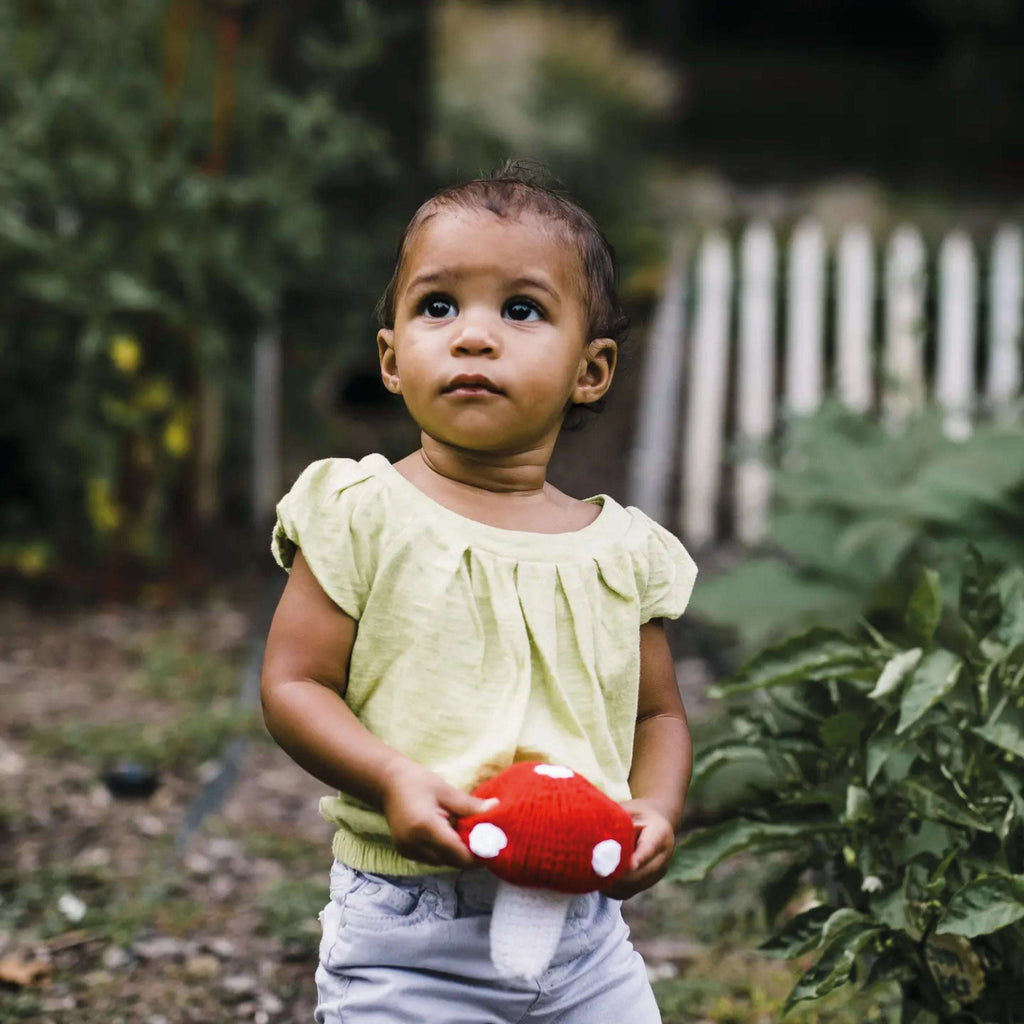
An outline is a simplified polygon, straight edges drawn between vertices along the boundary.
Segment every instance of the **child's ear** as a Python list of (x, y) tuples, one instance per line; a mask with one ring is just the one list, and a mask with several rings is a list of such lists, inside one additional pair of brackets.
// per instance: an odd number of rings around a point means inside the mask
[(577, 383), (571, 399), (574, 404), (589, 404), (603, 397), (611, 385), (617, 362), (617, 344), (612, 338), (598, 338), (590, 340), (581, 358)]
[(383, 328), (378, 331), (377, 339), (382, 380), (387, 390), (395, 394), (401, 394), (401, 388), (394, 345), (394, 330)]

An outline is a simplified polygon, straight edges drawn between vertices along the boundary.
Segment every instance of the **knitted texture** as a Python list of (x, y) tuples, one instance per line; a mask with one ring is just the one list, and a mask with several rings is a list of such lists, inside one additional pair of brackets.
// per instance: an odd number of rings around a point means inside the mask
[(485, 813), (463, 817), (455, 823), (460, 836), (478, 860), (499, 878), (518, 886), (547, 889), (569, 894), (578, 894), (605, 888), (627, 871), (635, 843), (634, 824), (626, 811), (582, 776), (563, 766), (531, 762), (515, 764), (479, 786), (473, 794), (481, 799), (498, 798), (498, 804)]
[(499, 884), (493, 908), (489, 935), (491, 960), (498, 974), (505, 978), (535, 979), (542, 975), (549, 965), (559, 944), (568, 910), (573, 899), (571, 895), (539, 889), (522, 887), (503, 882)]

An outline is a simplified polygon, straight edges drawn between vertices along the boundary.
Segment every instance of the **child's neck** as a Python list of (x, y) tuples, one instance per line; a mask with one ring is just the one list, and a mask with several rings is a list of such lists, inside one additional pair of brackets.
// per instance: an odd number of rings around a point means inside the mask
[(600, 511), (599, 507), (570, 498), (546, 481), (546, 472), (552, 451), (543, 449), (499, 456), (451, 449), (424, 436), (422, 448), (396, 463), (395, 467), (405, 478), (438, 503), (468, 518), (505, 529), (545, 533), (572, 532), (590, 524)]
[(547, 470), (552, 452), (547, 448), (498, 455), (457, 449), (437, 442), (428, 436), (422, 436), (422, 448), (414, 454), (431, 474), (459, 485), (495, 495), (511, 495), (528, 496), (542, 493), (545, 487)]

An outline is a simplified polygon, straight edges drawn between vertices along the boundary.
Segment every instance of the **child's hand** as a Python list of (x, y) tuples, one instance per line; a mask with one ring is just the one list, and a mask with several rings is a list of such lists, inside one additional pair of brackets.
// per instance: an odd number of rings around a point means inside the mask
[(628, 898), (650, 887), (662, 878), (668, 867), (675, 845), (675, 833), (670, 822), (659, 809), (650, 802), (640, 799), (622, 802), (622, 806), (630, 815), (638, 832), (629, 870), (604, 892), (608, 895), (619, 900)]
[(382, 806), (389, 825), (392, 842), (398, 853), (412, 860), (437, 866), (471, 867), (476, 863), (451, 823), (451, 818), (484, 812), (495, 803), (473, 797), (445, 782), (441, 777), (410, 760), (402, 758), (388, 769), (382, 787)]

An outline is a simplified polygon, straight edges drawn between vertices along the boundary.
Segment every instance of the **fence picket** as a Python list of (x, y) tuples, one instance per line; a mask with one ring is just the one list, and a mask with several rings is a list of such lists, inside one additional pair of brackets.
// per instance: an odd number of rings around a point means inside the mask
[(685, 432), (682, 448), (682, 504), (681, 531), (698, 548), (714, 539), (724, 440), (732, 274), (732, 259), (728, 240), (722, 231), (712, 231), (704, 240), (698, 261), (696, 280), (697, 294), (694, 314), (693, 343), (690, 361)]
[(941, 244), (939, 258), (939, 281), (938, 338), (935, 374), (935, 400), (944, 412), (944, 429), (950, 437), (962, 439), (970, 435), (975, 385), (974, 363), (976, 338), (975, 323), (977, 295), (975, 259), (970, 239), (965, 232), (957, 230), (948, 234)]
[(883, 408), (887, 421), (897, 427), (916, 411), (923, 407), (925, 395), (923, 353), (924, 329), (924, 308), (926, 292), (925, 245), (918, 230), (905, 224), (894, 232), (887, 247), (885, 288), (886, 292), (885, 349), (882, 392)]
[(763, 448), (774, 428), (775, 380), (775, 336), (777, 261), (777, 248), (774, 233), (766, 223), (751, 224), (743, 238), (741, 248), (741, 286), (737, 362), (737, 406), (738, 458), (735, 477), (736, 529), (739, 539), (745, 544), (756, 544), (765, 536), (770, 495), (770, 473)]
[(675, 440), (678, 435), (679, 409), (685, 353), (688, 255), (686, 239), (678, 236), (671, 245), (664, 288), (653, 319), (640, 384), (642, 399), (638, 404), (639, 419), (629, 470), (628, 494), (630, 503), (643, 509), (657, 521), (667, 523), (669, 514), (669, 492)]
[(852, 225), (842, 232), (837, 246), (836, 317), (836, 366), (835, 381), (838, 398), (848, 409), (865, 414), (873, 404), (872, 344), (875, 300), (875, 277), (872, 240), (868, 231), (863, 225)]
[(815, 221), (806, 220), (795, 228), (791, 244), (788, 279), (788, 328), (786, 350), (785, 395), (787, 414), (804, 415), (814, 412), (822, 403), (824, 379), (824, 349), (825, 249), (823, 230)]
[(989, 356), (986, 386), (986, 399), (997, 417), (1004, 420), (1012, 415), (1012, 403), (1019, 394), (1021, 383), (1022, 301), (1024, 297), (1024, 237), (1019, 227), (1004, 225), (996, 234), (992, 248), (989, 302)]

